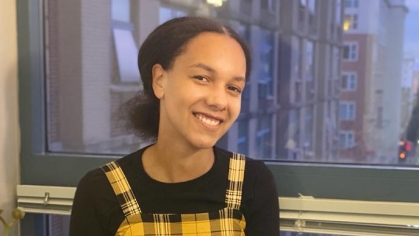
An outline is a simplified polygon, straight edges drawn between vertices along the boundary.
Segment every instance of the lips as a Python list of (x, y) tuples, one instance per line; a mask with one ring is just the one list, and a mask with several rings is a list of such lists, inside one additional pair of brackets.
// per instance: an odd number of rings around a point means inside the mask
[(222, 121), (223, 120), (213, 117), (209, 116), (205, 114), (199, 113), (194, 113), (194, 116), (199, 120), (205, 125), (207, 126), (214, 127), (218, 126)]

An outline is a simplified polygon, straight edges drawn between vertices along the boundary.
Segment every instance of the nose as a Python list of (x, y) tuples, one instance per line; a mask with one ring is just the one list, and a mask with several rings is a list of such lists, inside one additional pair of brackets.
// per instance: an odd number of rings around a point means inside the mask
[(222, 111), (226, 109), (228, 102), (227, 92), (226, 89), (221, 86), (217, 86), (210, 90), (206, 98), (206, 102), (211, 108), (212, 109), (216, 111)]

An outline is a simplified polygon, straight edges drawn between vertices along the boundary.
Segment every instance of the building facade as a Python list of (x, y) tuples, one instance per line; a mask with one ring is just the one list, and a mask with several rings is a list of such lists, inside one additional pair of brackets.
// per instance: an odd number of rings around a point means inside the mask
[(214, 17), (238, 31), (252, 48), (253, 72), (242, 97), (242, 112), (238, 120), (218, 144), (233, 151), (241, 152), (256, 158), (298, 160), (338, 160), (338, 111), (340, 63), (342, 32), (342, 4), (340, 0), (303, 0), (299, 1), (287, 0), (276, 1), (262, 0), (236, 0), (222, 1), (216, 7), (212, 1), (148, 0), (137, 1), (121, 0), (108, 2), (98, 1), (59, 1), (49, 2), (46, 17), (46, 40), (48, 103), (48, 142), (50, 151), (101, 153), (128, 153), (147, 144), (125, 130), (120, 106), (142, 89), (136, 63), (136, 56), (139, 46), (156, 26), (175, 17), (190, 15)]
[(396, 156), (398, 142), (401, 131), (400, 127), (401, 87), (404, 21), (408, 10), (403, 1), (391, 1), (387, 0), (371, 1), (345, 0), (344, 31), (343, 40), (344, 46), (342, 68), (342, 91), (340, 101), (340, 158), (348, 160), (353, 160), (357, 162), (374, 162), (374, 160), (387, 163)]

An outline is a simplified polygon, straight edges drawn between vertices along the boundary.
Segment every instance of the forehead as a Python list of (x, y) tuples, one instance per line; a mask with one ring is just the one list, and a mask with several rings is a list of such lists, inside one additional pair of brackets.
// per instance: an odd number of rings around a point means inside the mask
[(187, 44), (184, 51), (175, 60), (175, 65), (177, 64), (204, 63), (218, 70), (225, 70), (229, 68), (230, 72), (239, 73), (244, 76), (246, 69), (246, 60), (244, 52), (239, 43), (233, 38), (225, 34), (211, 33), (205, 32), (207, 33), (202, 33), (190, 40)]

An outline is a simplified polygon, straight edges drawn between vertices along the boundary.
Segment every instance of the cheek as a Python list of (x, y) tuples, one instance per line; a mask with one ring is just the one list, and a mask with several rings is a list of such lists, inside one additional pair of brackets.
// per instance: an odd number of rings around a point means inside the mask
[(191, 91), (188, 87), (189, 86), (182, 85), (184, 86), (175, 86), (169, 87), (166, 94), (167, 103), (170, 104), (172, 110), (176, 113), (178, 113), (179, 109), (183, 109), (188, 107), (195, 101), (193, 100), (197, 100), (197, 96), (200, 96), (195, 92)]
[(231, 106), (230, 104), (230, 112), (233, 119), (236, 120), (238, 117), (240, 113), (241, 107), (241, 102), (240, 98), (236, 98), (231, 101), (230, 102)]

